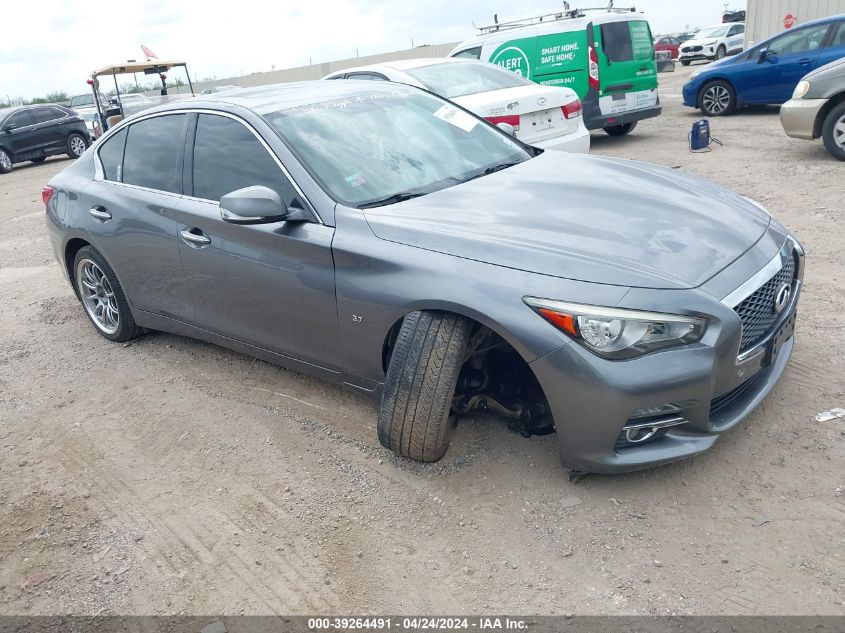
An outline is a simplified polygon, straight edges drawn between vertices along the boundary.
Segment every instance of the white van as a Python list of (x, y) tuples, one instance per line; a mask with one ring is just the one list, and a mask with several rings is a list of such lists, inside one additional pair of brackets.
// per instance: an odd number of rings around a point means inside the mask
[(569, 10), (508, 22), (499, 22), (479, 28), (479, 34), (461, 43), (448, 54), (452, 57), (466, 57), (492, 62), (538, 83), (573, 88), (584, 104), (584, 121), (588, 129), (603, 129), (609, 134), (617, 136), (629, 133), (641, 119), (657, 116), (661, 113), (657, 88), (657, 73), (652, 36), (648, 22), (641, 13), (621, 9), (594, 13), (577, 10)]

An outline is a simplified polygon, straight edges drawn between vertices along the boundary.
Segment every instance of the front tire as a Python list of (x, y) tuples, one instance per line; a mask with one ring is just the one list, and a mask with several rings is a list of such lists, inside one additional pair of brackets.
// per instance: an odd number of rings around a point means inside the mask
[(6, 151), (0, 148), (0, 173), (5, 174), (11, 172), (13, 169), (13, 165), (11, 157)]
[(73, 159), (79, 158), (84, 153), (88, 146), (88, 140), (82, 135), (78, 133), (73, 133), (69, 135), (67, 142), (67, 155)]
[(455, 387), (471, 333), (471, 322), (464, 317), (451, 313), (436, 311), (415, 311), (406, 316), (399, 331), (389, 363), (378, 417), (378, 436), (381, 444), (398, 455), (422, 462), (436, 462), (443, 456), (449, 445), (456, 421), (450, 414)]
[(689, 66), (691, 62), (690, 60), (680, 60), (682, 65), (685, 66)]
[(736, 96), (735, 91), (732, 85), (726, 81), (722, 80), (716, 80), (707, 84), (702, 88), (701, 95), (699, 99), (699, 106), (702, 112), (709, 116), (721, 116), (731, 114), (736, 108)]
[(627, 135), (635, 129), (637, 125), (636, 121), (620, 125), (607, 127), (603, 129), (605, 133), (611, 136), (618, 137)]
[(726, 55), (726, 49), (724, 45), (721, 45), (717, 48), (715, 60), (719, 60), (723, 59)]
[(825, 118), (822, 127), (822, 138), (825, 146), (829, 153), (839, 160), (845, 161), (845, 101), (832, 109)]
[(142, 333), (142, 329), (135, 323), (122, 288), (113, 270), (103, 256), (90, 245), (79, 249), (74, 262), (74, 284), (87, 316), (99, 333), (110, 341), (121, 342), (129, 341)]

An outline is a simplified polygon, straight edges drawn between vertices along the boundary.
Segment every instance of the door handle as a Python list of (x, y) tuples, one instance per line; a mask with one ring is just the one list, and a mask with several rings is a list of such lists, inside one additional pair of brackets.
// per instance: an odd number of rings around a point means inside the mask
[(112, 215), (105, 207), (99, 206), (95, 206), (89, 209), (89, 214), (101, 222), (105, 222), (112, 219)]
[(808, 58), (803, 58), (797, 63), (802, 66), (807, 66), (811, 64), (812, 63), (812, 59)]
[[(190, 246), (197, 248), (205, 247), (211, 243), (211, 239), (205, 235), (198, 229), (184, 229), (180, 231), (181, 238)], [(196, 231), (198, 232), (191, 232)]]

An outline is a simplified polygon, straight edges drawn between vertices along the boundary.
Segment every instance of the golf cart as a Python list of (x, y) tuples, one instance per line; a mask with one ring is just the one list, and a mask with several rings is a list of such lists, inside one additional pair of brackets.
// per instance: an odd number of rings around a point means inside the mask
[[(92, 72), (90, 77), (87, 81), (95, 95), (97, 110), (104, 131), (118, 123), (125, 118), (141, 110), (165, 103), (191, 98), (194, 96), (191, 78), (187, 68), (187, 63), (183, 61), (165, 60), (155, 60), (138, 61), (129, 60), (125, 63), (103, 67)], [(149, 97), (141, 99), (127, 99), (120, 91), (117, 79), (117, 75), (130, 74), (135, 75), (140, 72), (146, 75), (158, 75), (161, 82), (160, 97)], [(167, 72), (171, 69), (180, 66), (184, 68), (187, 78), (189, 93), (182, 93), (168, 96), (168, 89), (166, 85)], [(102, 104), (96, 97), (100, 89), (100, 78), (111, 76), (114, 82), (115, 96), (108, 104)]]

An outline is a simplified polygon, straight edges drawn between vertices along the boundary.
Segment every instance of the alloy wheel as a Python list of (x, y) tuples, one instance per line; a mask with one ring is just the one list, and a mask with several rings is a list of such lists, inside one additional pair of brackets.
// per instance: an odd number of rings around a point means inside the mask
[(720, 114), (726, 111), (730, 103), (731, 97), (729, 92), (723, 85), (715, 85), (708, 88), (704, 93), (702, 99), (702, 103), (706, 111), (713, 114)]
[(6, 170), (10, 170), (12, 167), (12, 163), (10, 158), (6, 152), (0, 149), (0, 165)]
[(120, 326), (120, 315), (117, 300), (111, 285), (101, 268), (93, 261), (89, 259), (81, 259), (77, 268), (77, 284), (83, 304), (90, 318), (101, 331), (107, 334), (114, 334)]
[(70, 148), (73, 154), (78, 157), (82, 155), (85, 151), (86, 147), (84, 140), (78, 136), (72, 136), (70, 143)]
[(845, 151), (845, 116), (842, 116), (839, 120), (834, 123), (833, 130), (833, 140), (836, 145), (837, 146)]

